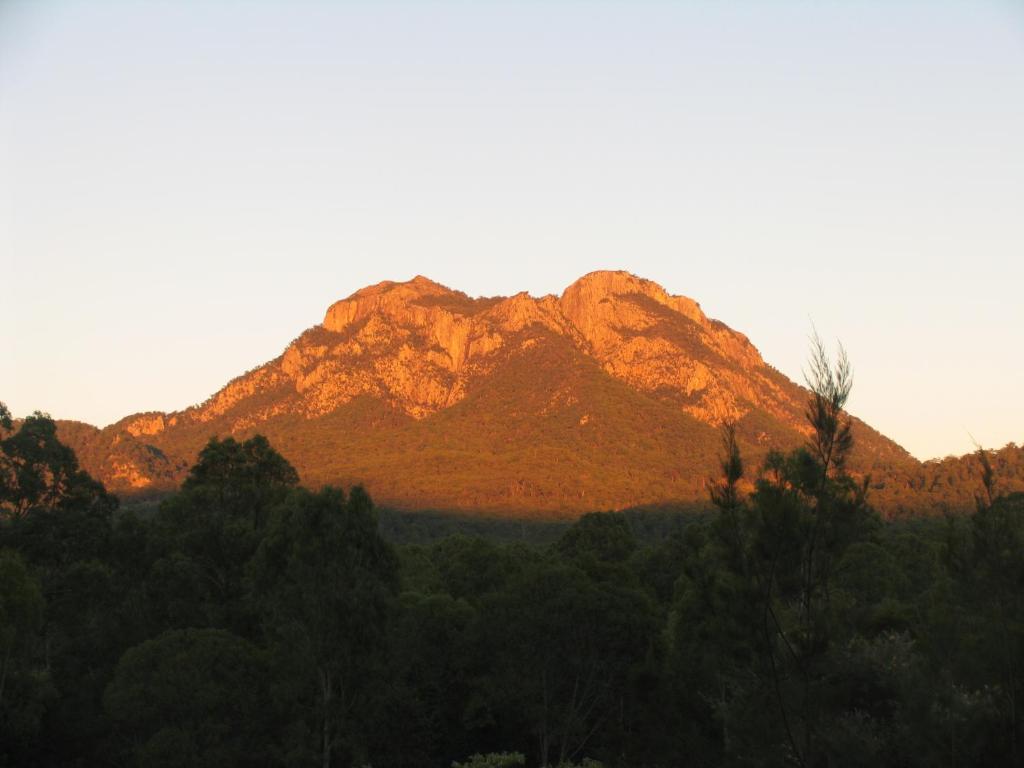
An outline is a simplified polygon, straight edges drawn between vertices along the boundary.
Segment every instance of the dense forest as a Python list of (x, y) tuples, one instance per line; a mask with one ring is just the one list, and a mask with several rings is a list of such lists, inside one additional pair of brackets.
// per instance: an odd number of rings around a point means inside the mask
[(309, 490), (265, 438), (210, 440), (180, 489), (151, 510), (120, 509), (118, 500), (84, 472), (48, 417), (38, 414), (16, 424), (0, 409), (0, 765), (21, 766), (510, 766), (923, 766), (1020, 765), (1024, 755), (1024, 494), (1002, 492), (987, 454), (978, 453), (975, 513), (883, 522), (871, 508), (872, 488), (846, 472), (852, 438), (843, 407), (849, 391), (848, 369), (819, 357), (813, 370), (809, 444), (747, 468), (732, 431), (723, 431), (721, 476), (709, 484), (714, 512), (681, 518), (600, 512), (545, 530), (504, 521), (493, 537), (430, 518), (412, 532), (397, 516), (379, 516), (362, 488)]

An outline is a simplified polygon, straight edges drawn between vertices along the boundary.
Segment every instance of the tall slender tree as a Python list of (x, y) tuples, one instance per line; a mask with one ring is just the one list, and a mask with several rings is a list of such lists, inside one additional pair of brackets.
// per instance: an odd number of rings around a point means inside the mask
[(384, 635), (398, 585), (397, 560), (390, 546), (379, 537), (371, 500), (362, 488), (354, 488), (347, 499), (341, 490), (329, 488), (315, 494), (298, 488), (273, 512), (264, 538), (250, 566), (254, 588), (266, 619), (266, 630), (282, 680), (287, 681), (279, 694), (292, 703), (316, 701), (304, 720), (305, 733), (315, 734), (316, 748), (307, 743), (304, 748), (318, 757), (323, 768), (330, 768), (337, 753), (365, 758), (365, 734), (360, 731), (360, 718), (368, 716), (370, 696), (379, 674), (385, 650)]

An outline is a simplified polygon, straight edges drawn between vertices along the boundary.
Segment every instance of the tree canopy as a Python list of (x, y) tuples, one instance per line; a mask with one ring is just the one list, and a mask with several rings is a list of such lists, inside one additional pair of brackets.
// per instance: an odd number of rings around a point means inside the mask
[[(834, 363), (817, 342), (809, 370), (806, 444), (753, 461), (741, 454), (734, 429), (723, 429), (720, 471), (707, 481), (714, 512), (683, 517), (657, 513), (597, 511), (538, 535), (525, 527), (420, 520), (414, 540), (392, 544), (381, 533), (396, 529), (395, 516), (382, 520), (362, 487), (303, 489), (294, 470), (265, 438), (209, 440), (180, 489), (151, 510), (124, 508), (86, 473), (43, 413), (16, 423), (0, 406), (0, 766), (176, 765), (654, 768), (665, 766), (854, 766), (1017, 765), (1024, 749), (1024, 496), (999, 484), (996, 454), (978, 453), (972, 515), (882, 521), (871, 506), (873, 481), (852, 476), (847, 458), (853, 446), (845, 405), (852, 381), (843, 353)], [(424, 535), (435, 522), (444, 538)]]

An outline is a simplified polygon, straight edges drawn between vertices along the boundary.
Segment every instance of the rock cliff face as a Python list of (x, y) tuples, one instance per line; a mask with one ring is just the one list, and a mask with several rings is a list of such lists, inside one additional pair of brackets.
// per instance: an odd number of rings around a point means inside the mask
[[(504, 358), (516, 352), (513, 340), (525, 331), (543, 331), (568, 339), (582, 352), (597, 361), (606, 373), (642, 391), (677, 398), (683, 410), (712, 425), (737, 420), (756, 407), (764, 409), (800, 428), (802, 396), (796, 388), (782, 386), (745, 336), (707, 318), (694, 300), (667, 294), (659, 285), (623, 272), (595, 272), (569, 286), (560, 297), (533, 298), (523, 292), (506, 299), (474, 299), (419, 276), (406, 283), (385, 282), (362, 290), (328, 308), (322, 325), (296, 339), (278, 360), (231, 383), (191, 416), (204, 422), (228, 412), (242, 401), (279, 387), (282, 396), (253, 413), (240, 414), (239, 428), (288, 411), (312, 418), (329, 413), (363, 394), (380, 398), (417, 420), (462, 401), (474, 381), (485, 379)], [(128, 431), (150, 435), (160, 432), (160, 416), (134, 420)]]
[[(210, 435), (267, 433), (309, 482), (366, 482), (378, 499), (407, 507), (553, 512), (700, 498), (704, 479), (713, 469), (717, 427), (726, 421), (738, 423), (742, 438), (756, 451), (795, 444), (806, 431), (802, 414), (807, 393), (766, 364), (747, 337), (706, 316), (694, 300), (669, 294), (656, 284), (624, 272), (594, 272), (573, 283), (560, 296), (472, 298), (419, 276), (405, 283), (384, 282), (363, 289), (327, 308), (323, 323), (301, 334), (278, 358), (234, 380), (201, 405), (176, 414), (149, 413), (130, 417), (106, 429), (153, 459), (155, 466), (137, 466), (125, 452), (93, 469), (117, 491), (136, 491), (167, 487)], [(900, 448), (863, 425), (858, 425), (864, 467), (912, 461)], [(636, 448), (619, 459), (620, 483), (596, 479), (597, 468), (624, 445)], [(572, 433), (560, 433), (564, 422), (572, 425)], [(477, 430), (487, 424), (486, 441)]]

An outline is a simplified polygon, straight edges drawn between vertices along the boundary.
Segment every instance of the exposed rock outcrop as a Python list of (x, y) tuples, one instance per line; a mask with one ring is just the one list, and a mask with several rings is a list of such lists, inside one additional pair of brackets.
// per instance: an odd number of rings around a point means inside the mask
[[(118, 490), (152, 489), (188, 462), (210, 433), (284, 430), (289, 436), (322, 429), (328, 421), (370, 433), (316, 432), (337, 448), (314, 454), (299, 470), (306, 477), (403, 482), (412, 489), (409, 473), (442, 477), (457, 470), (434, 461), (448, 451), (465, 451), (462, 461), (490, 463), (499, 476), (518, 462), (537, 462), (541, 474), (561, 462), (570, 468), (586, 453), (599, 465), (623, 445), (646, 446), (653, 431), (666, 441), (670, 434), (687, 435), (701, 446), (700, 473), (691, 478), (668, 474), (673, 493), (695, 495), (714, 464), (715, 429), (725, 421), (751, 424), (745, 437), (757, 450), (801, 439), (806, 392), (767, 366), (747, 337), (708, 317), (694, 299), (668, 294), (660, 285), (624, 272), (599, 271), (583, 276), (558, 296), (473, 298), (420, 276), (406, 282), (384, 282), (362, 289), (328, 307), (322, 324), (304, 332), (276, 359), (231, 381), (203, 404), (175, 414), (145, 413), (118, 422), (116, 433), (167, 455), (124, 454), (97, 473)], [(494, 487), (520, 489), (509, 504), (521, 504), (527, 487), (530, 504), (543, 509), (566, 503), (620, 505), (666, 491), (640, 490), (653, 467), (623, 468), (628, 478), (602, 495), (595, 488), (608, 479), (566, 468), (573, 490), (555, 490), (538, 477), (504, 478)], [(496, 491), (454, 487), (438, 502), (460, 507), (489, 506)], [(869, 449), (898, 459), (905, 455), (899, 447), (867, 430)], [(452, 445), (449, 432), (464, 429), (471, 423), (489, 448), (470, 449), (468, 436)], [(375, 455), (355, 458), (348, 453), (353, 443), (377, 446)], [(403, 470), (381, 467), (384, 454), (394, 450)], [(671, 462), (671, 447), (644, 462)], [(463, 479), (484, 469), (461, 469)], [(419, 455), (434, 457), (419, 465)], [(518, 445), (530, 433), (530, 445)]]
[(278, 360), (228, 385), (192, 415), (202, 421), (221, 416), (246, 399), (288, 383), (293, 396), (275, 412), (290, 411), (315, 419), (362, 395), (381, 398), (415, 418), (424, 418), (462, 400), (475, 381), (488, 375), (502, 355), (516, 352), (511, 337), (548, 333), (562, 336), (599, 363), (607, 373), (645, 392), (677, 397), (681, 408), (711, 425), (740, 418), (752, 408), (764, 408), (781, 417), (799, 419), (800, 408), (793, 391), (783, 392), (745, 336), (707, 318), (695, 300), (671, 295), (658, 285), (624, 272), (592, 272), (569, 286), (561, 296), (534, 298), (523, 292), (507, 298), (475, 299), (419, 276), (405, 283), (384, 282), (361, 290), (329, 307), (321, 327), (296, 339)]

